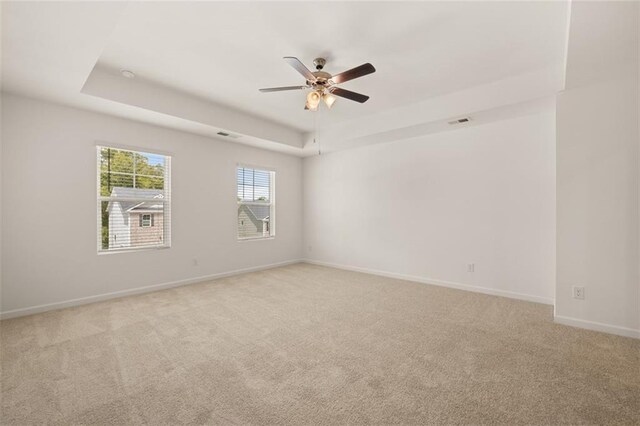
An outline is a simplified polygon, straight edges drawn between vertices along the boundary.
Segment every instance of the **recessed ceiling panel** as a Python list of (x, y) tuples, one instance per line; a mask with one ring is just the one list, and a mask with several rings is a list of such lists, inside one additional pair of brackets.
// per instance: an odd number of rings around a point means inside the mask
[[(563, 2), (457, 2), (312, 3), (132, 2), (126, 8), (100, 56), (99, 64), (111, 68), (132, 70), (141, 79), (160, 84), (304, 131), (313, 130), (317, 120), (337, 122), (376, 113), (387, 109), (551, 66), (563, 67), (567, 4)], [(311, 69), (314, 57), (325, 57), (327, 61), (324, 71), (335, 74), (369, 61), (378, 69), (376, 73), (344, 83), (343, 87), (372, 97), (363, 105), (340, 98), (330, 111), (323, 109), (317, 113), (304, 111), (304, 91), (260, 93), (259, 88), (304, 84), (303, 77), (283, 61), (283, 56), (297, 56)]]

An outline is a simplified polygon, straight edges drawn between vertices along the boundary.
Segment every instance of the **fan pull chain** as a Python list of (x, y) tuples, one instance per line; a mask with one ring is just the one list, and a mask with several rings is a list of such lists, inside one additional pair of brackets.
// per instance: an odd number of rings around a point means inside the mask
[(322, 155), (318, 133), (318, 117), (320, 113), (321, 108), (318, 108), (314, 115), (314, 125), (315, 129), (314, 138), (314, 144), (317, 144), (318, 151), (318, 155)]

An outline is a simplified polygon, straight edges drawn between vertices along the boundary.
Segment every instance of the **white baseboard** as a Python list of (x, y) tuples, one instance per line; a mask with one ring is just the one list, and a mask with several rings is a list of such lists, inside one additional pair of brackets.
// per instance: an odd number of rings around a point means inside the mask
[[(59, 309), (93, 303), (121, 297), (145, 293), (207, 281), (251, 272), (255, 272), (303, 262), (317, 265), (399, 279), (468, 291), (545, 304), (554, 305), (553, 299), (530, 295), (452, 282), (365, 268), (337, 264), (307, 259), (296, 259), (287, 261), (225, 272), (159, 284), (63, 301), (12, 310), (0, 313), (0, 319), (9, 319)], [(560, 324), (623, 336), (640, 339), (640, 330), (562, 316), (554, 315), (554, 321)]]
[(260, 271), (302, 262), (301, 258), (277, 263), (247, 268), (181, 280), (153, 285), (118, 291), (64, 301), (16, 309), (0, 313), (0, 319), (9, 319), (59, 309), (71, 307), (98, 302), (121, 297), (145, 293), (212, 280), (252, 272)]
[(438, 286), (451, 288), (485, 294), (521, 300), (550, 305), (554, 305), (554, 299), (531, 295), (471, 285), (428, 278), (419, 276), (403, 274), (358, 267), (337, 264), (309, 259), (302, 260), (306, 263), (346, 270), (365, 273), (392, 278), (411, 281)]
[(569, 317), (560, 316), (554, 315), (554, 322), (561, 324), (596, 331), (628, 337), (640, 339), (640, 330), (619, 326), (612, 325)]

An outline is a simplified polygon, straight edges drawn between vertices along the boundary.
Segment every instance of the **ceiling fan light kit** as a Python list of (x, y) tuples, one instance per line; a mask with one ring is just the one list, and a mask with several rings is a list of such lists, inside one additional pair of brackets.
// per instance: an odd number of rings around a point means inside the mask
[(328, 108), (330, 109), (334, 103), (336, 99), (337, 98), (330, 93), (324, 93), (322, 97), (323, 100)]
[(320, 94), (316, 91), (313, 91), (309, 92), (306, 99), (307, 99), (306, 106), (305, 104), (306, 109), (313, 111), (316, 111), (319, 105), (320, 99), (321, 98)]
[(283, 59), (304, 77), (306, 81), (305, 86), (290, 86), (260, 89), (261, 92), (273, 92), (295, 90), (311, 89), (306, 98), (305, 110), (317, 111), (321, 98), (329, 109), (336, 101), (336, 96), (362, 103), (366, 102), (369, 98), (368, 96), (337, 87), (337, 85), (375, 72), (375, 68), (369, 62), (336, 75), (332, 75), (322, 70), (327, 62), (324, 58), (316, 58), (313, 62), (316, 68), (316, 72), (311, 72), (301, 61), (294, 57), (284, 57)]

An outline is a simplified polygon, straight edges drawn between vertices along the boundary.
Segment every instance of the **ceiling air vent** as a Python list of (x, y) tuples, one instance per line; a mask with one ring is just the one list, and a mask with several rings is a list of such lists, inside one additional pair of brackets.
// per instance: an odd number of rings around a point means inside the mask
[(234, 134), (222, 131), (218, 131), (217, 134), (224, 137), (229, 137), (235, 139), (239, 139), (241, 136), (242, 135)]
[(471, 118), (467, 117), (462, 117), (464, 118), (461, 118), (451, 121), (448, 122), (449, 125), (456, 125), (469, 122)]

